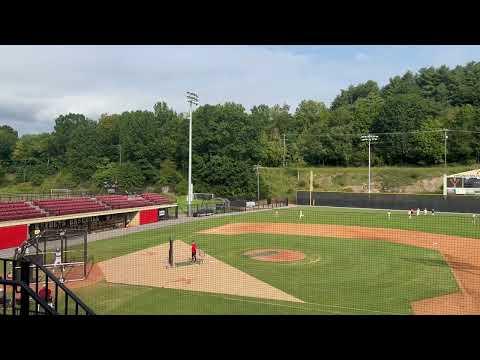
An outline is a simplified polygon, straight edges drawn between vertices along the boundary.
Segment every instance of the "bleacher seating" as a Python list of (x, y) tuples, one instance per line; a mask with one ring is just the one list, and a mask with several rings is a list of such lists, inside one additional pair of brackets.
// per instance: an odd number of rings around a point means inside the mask
[(156, 205), (169, 204), (168, 198), (162, 195), (154, 193), (145, 193), (140, 196), (116, 195), (99, 195), (94, 198), (84, 197), (39, 200), (31, 202), (18, 201), (14, 202), (0, 202), (0, 221), (25, 219), (81, 213), (85, 213), (103, 211), (111, 209), (116, 209), (135, 208)]
[(46, 200), (33, 201), (35, 205), (48, 212), (50, 216), (54, 216), (81, 213), (94, 212), (108, 210), (109, 207), (96, 201), (95, 199), (89, 198), (70, 198), (66, 199)]
[(168, 198), (165, 196), (155, 193), (143, 193), (141, 196), (145, 199), (149, 201), (154, 204), (160, 205), (164, 204), (168, 204), (170, 202)]
[(0, 221), (17, 220), (23, 219), (44, 217), (47, 215), (36, 208), (25, 202), (20, 202), (0, 202)]
[(104, 196), (97, 196), (96, 199), (107, 205), (113, 209), (133, 208), (153, 205), (153, 203), (141, 197), (133, 196), (135, 197), (130, 197), (126, 195), (106, 195)]

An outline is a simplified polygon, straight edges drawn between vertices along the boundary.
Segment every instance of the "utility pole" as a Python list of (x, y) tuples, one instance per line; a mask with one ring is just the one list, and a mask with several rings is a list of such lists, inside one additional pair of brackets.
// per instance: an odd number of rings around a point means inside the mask
[(367, 135), (361, 136), (361, 140), (364, 141), (368, 141), (368, 192), (370, 195), (371, 191), (371, 143), (372, 141), (376, 141), (378, 140), (378, 136), (369, 134)]
[(447, 193), (447, 144), (448, 134), (447, 136), (448, 129), (444, 129), (444, 167), (443, 186), (443, 194), (445, 199), (446, 199)]
[(286, 167), (286, 135), (284, 132), (283, 137), (283, 167)]
[(257, 179), (257, 201), (260, 201), (260, 194), (259, 177), (259, 168), (262, 167), (258, 164), (253, 167), (256, 169)]
[(444, 129), (444, 164), (445, 174), (447, 174), (447, 144), (448, 134), (447, 136), (448, 129)]
[(192, 215), (192, 203), (193, 197), (192, 174), (192, 105), (198, 105), (199, 101), (198, 95), (192, 92), (187, 92), (187, 101), (189, 104), (189, 157), (188, 180), (188, 193), (187, 197), (188, 207), (188, 216), (191, 217)]
[(122, 163), (122, 155), (121, 144), (118, 144), (119, 150), (119, 164), (121, 167)]

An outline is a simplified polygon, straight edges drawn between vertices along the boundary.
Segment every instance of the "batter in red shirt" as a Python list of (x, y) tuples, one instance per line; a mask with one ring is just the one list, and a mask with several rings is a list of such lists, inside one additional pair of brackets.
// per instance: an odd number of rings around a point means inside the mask
[(196, 258), (197, 246), (195, 242), (192, 242), (191, 248), (192, 256), (192, 262), (196, 262), (197, 259)]

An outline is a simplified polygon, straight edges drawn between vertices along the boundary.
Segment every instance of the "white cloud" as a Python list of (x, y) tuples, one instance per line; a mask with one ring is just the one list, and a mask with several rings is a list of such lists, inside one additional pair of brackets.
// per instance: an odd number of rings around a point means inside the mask
[(359, 52), (355, 54), (355, 60), (360, 61), (364, 61), (369, 59), (369, 56), (364, 53), (360, 52)]
[[(0, 46), (0, 124), (7, 123), (23, 133), (50, 131), (57, 116), (69, 112), (79, 112), (95, 119), (102, 113), (111, 113), (141, 109), (151, 109), (156, 101), (165, 101), (178, 112), (187, 111), (184, 95), (186, 90), (194, 90), (199, 94), (201, 103), (213, 104), (234, 101), (242, 104), (248, 109), (257, 104), (290, 104), (293, 110), (302, 99), (314, 99), (330, 103), (340, 90), (354, 84), (372, 79), (384, 85), (390, 77), (401, 73), (408, 68), (416, 69), (422, 62), (440, 63), (444, 60), (463, 62), (472, 60), (473, 50), (457, 50), (403, 47), (374, 47), (320, 46), (316, 47), (209, 46)], [(407, 54), (420, 53), (420, 60), (414, 60)], [(475, 51), (480, 54), (476, 46)]]

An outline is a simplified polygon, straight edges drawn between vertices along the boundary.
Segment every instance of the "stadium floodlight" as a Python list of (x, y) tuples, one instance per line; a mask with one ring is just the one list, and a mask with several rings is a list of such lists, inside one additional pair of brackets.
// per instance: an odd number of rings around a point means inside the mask
[(260, 201), (260, 195), (259, 178), (259, 169), (262, 167), (260, 166), (262, 165), (258, 164), (254, 166), (255, 171), (256, 169), (257, 179), (257, 201)]
[(186, 93), (187, 103), (189, 103), (189, 157), (188, 180), (188, 193), (187, 197), (188, 207), (188, 216), (191, 217), (192, 215), (192, 203), (193, 197), (192, 174), (192, 106), (194, 105), (198, 106), (199, 102), (199, 98), (197, 94), (192, 92), (187, 91)]
[(445, 174), (447, 174), (447, 144), (448, 134), (447, 134), (449, 130), (448, 129), (444, 129), (444, 163)]
[(371, 191), (371, 143), (372, 141), (376, 141), (378, 140), (378, 136), (370, 134), (366, 135), (361, 136), (361, 140), (364, 141), (368, 141), (369, 160), (368, 161), (368, 192), (370, 195)]

